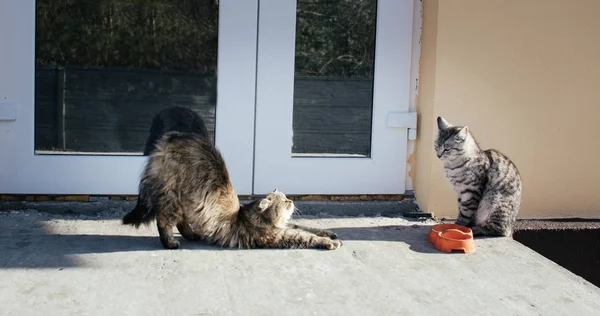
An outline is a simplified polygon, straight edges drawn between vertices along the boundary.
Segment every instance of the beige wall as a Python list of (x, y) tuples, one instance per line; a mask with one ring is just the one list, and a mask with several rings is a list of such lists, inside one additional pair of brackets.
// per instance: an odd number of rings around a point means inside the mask
[(600, 140), (600, 4), (599, 0), (424, 0), (419, 96), (417, 102), (419, 125), (416, 153), (415, 191), (418, 202), (423, 209), (435, 212), (437, 216), (456, 217), (457, 205), (455, 196), (444, 176), (442, 166), (432, 150), (436, 131), (435, 118), (441, 114), (454, 124), (468, 125), (482, 147), (499, 149), (514, 160), (522, 175), (524, 184), (524, 195), (520, 218), (571, 217), (600, 217)]

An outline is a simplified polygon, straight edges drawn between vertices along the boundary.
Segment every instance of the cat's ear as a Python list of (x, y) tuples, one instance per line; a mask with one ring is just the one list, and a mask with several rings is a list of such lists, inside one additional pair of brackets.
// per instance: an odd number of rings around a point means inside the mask
[(261, 212), (266, 210), (267, 209), (268, 209), (271, 204), (271, 200), (267, 198), (263, 198), (259, 203), (259, 208)]
[(443, 117), (439, 116), (437, 119), (437, 123), (438, 127), (440, 130), (444, 130), (451, 126)]
[(467, 138), (469, 131), (469, 127), (467, 126), (465, 126), (459, 131), (458, 136), (463, 140)]
[(278, 193), (279, 192), (277, 187), (273, 192), (274, 193)]

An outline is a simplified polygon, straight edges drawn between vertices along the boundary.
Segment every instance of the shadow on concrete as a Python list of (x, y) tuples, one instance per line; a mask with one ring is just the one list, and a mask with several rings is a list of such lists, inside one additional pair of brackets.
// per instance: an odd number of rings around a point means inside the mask
[[(31, 236), (12, 238), (0, 237), (0, 244), (3, 249), (0, 259), (0, 269), (11, 268), (57, 268), (81, 266), (86, 265), (77, 259), (77, 255), (145, 251), (149, 252), (162, 251), (178, 251), (164, 249), (157, 236), (98, 235), (88, 235), (78, 234), (72, 235), (50, 234), (38, 234)], [(230, 251), (240, 251), (236, 249), (223, 248), (200, 241), (187, 241), (177, 235), (177, 238), (181, 244), (180, 250)]]
[[(0, 269), (23, 268), (53, 268), (80, 267), (88, 265), (78, 255), (144, 251), (148, 252), (163, 251), (174, 251), (163, 248), (157, 235), (149, 236), (123, 235), (68, 233), (69, 227), (65, 226), (58, 232), (53, 230), (52, 225), (53, 215), (45, 214), (38, 216), (25, 213), (21, 213), (13, 215), (0, 217)], [(417, 227), (385, 226), (383, 227), (359, 227), (334, 229), (343, 240), (392, 241), (402, 241), (410, 243), (410, 235), (421, 235), (427, 230)], [(224, 248), (201, 241), (186, 241), (175, 230), (175, 234), (181, 245), (180, 250), (209, 251), (249, 251), (237, 249)], [(426, 244), (421, 245), (417, 239), (410, 249), (420, 252), (434, 252), (436, 249), (428, 249)], [(63, 221), (72, 221), (75, 226), (78, 220), (89, 220), (93, 218), (83, 218), (55, 217)], [(104, 216), (102, 220), (113, 219), (112, 216)], [(312, 251), (327, 251), (316, 249), (306, 249)], [(81, 232), (80, 228), (74, 227), (72, 229)], [(254, 249), (251, 251), (259, 251), (262, 249)], [(416, 233), (416, 228), (422, 232)]]
[(339, 238), (344, 241), (377, 241), (402, 242), (408, 244), (411, 250), (419, 253), (434, 254), (441, 253), (431, 244), (427, 240), (430, 227), (421, 225), (401, 226), (392, 225), (390, 226), (360, 227), (344, 227), (330, 229), (338, 234)]
[[(68, 234), (68, 231), (59, 233), (53, 231), (49, 221), (49, 216), (32, 216), (23, 213), (16, 215), (0, 217), (0, 269), (13, 268), (57, 268), (86, 266), (76, 255), (142, 251), (170, 251), (163, 248), (157, 236), (114, 235), (92, 234)], [(199, 241), (186, 241), (177, 234), (176, 235), (183, 249), (188, 249), (212, 251), (225, 249)], [(61, 220), (74, 220), (77, 218), (61, 218)]]
[(55, 268), (79, 266), (84, 265), (76, 259), (77, 257), (71, 255), (97, 253), (106, 253), (126, 251), (144, 251), (157, 250), (154, 244), (156, 241), (154, 237), (131, 236), (89, 235), (69, 235), (41, 234), (39, 235), (22, 238), (16, 238), (12, 241), (6, 241), (2, 242), (3, 246), (5, 250), (0, 259), (0, 268)]
[[(79, 226), (62, 225), (60, 231), (56, 231), (53, 227), (52, 221), (57, 220), (69, 222), (73, 220), (72, 225), (86, 225), (87, 220), (109, 220), (120, 219), (123, 211), (106, 213), (96, 218), (92, 216), (60, 216), (35, 212), (0, 213), (0, 269), (13, 268), (59, 268), (81, 266), (87, 265), (79, 255), (125, 252), (153, 251), (171, 251), (163, 248), (154, 229), (151, 236), (140, 236), (133, 230), (129, 236), (127, 231), (119, 231), (115, 234), (96, 234), (97, 230), (93, 230), (88, 234), (84, 233), (86, 229)], [(428, 226), (416, 225), (409, 226), (394, 226), (350, 227), (332, 228), (345, 243), (353, 241), (369, 241), (400, 242), (408, 244), (411, 250), (421, 253), (439, 253), (427, 240)], [(221, 251), (241, 251), (236, 249), (224, 248), (201, 241), (188, 241), (179, 236), (175, 230), (176, 236), (180, 243), (182, 250)], [(69, 230), (73, 230), (73, 234), (69, 234)]]
[[(348, 240), (365, 241), (378, 241), (401, 242), (408, 244), (410, 250), (420, 253), (431, 254), (441, 254), (428, 240), (428, 234), (431, 226), (415, 225), (409, 226), (386, 226), (364, 227), (344, 227), (331, 229), (344, 241)], [(479, 240), (500, 237), (493, 237), (481, 236), (474, 239)], [(460, 252), (452, 253), (445, 255), (463, 255)]]

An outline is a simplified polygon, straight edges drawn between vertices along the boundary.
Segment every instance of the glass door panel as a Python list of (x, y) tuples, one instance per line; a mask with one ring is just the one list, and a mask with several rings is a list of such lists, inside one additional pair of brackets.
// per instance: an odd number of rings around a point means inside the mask
[(296, 26), (293, 121), (293, 156), (312, 156), (317, 155), (370, 157), (373, 95), (373, 83), (375, 48), (375, 36), (377, 5), (377, 0), (347, 1), (314, 1), (298, 0), (296, 10)]
[[(238, 115), (254, 114), (256, 46), (258, 0), (113, 1), (5, 0), (0, 11), (0, 36), (3, 40), (3, 48), (0, 52), (0, 94), (3, 108), (19, 114), (14, 119), (0, 120), (0, 146), (5, 149), (0, 157), (0, 193), (24, 194), (136, 194), (139, 177), (145, 159), (141, 155), (152, 117), (164, 107), (183, 106), (192, 109), (203, 116), (213, 137), (228, 163), (238, 194), (250, 194), (252, 189), (253, 119), (250, 123), (240, 122)], [(233, 124), (239, 136), (229, 138)]]
[(35, 73), (35, 154), (86, 154), (141, 155), (153, 116), (164, 108), (174, 106), (187, 107), (202, 115), (214, 140), (216, 102), (217, 98), (217, 54), (219, 6), (215, 0), (162, 1), (80, 1), (36, 0)]

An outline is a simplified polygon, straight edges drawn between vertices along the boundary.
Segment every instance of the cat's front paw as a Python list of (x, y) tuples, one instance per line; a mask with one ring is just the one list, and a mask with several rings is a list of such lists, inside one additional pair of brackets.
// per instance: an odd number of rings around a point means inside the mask
[(171, 242), (163, 243), (164, 248), (169, 249), (178, 249), (180, 247), (180, 243), (178, 241), (175, 241)]
[(328, 250), (335, 250), (339, 248), (343, 245), (342, 241), (338, 239), (334, 240), (330, 240), (330, 241), (325, 244), (327, 245), (325, 245)]
[(483, 228), (479, 226), (475, 226), (471, 228), (472, 232), (474, 237), (480, 237), (485, 236), (485, 232)]
[(467, 227), (469, 226), (469, 222), (464, 220), (458, 219), (455, 222), (456, 225), (459, 225)]
[(317, 232), (317, 236), (323, 237), (327, 237), (333, 240), (334, 240), (338, 239), (338, 235), (335, 233), (327, 230), (323, 230), (318, 233)]

